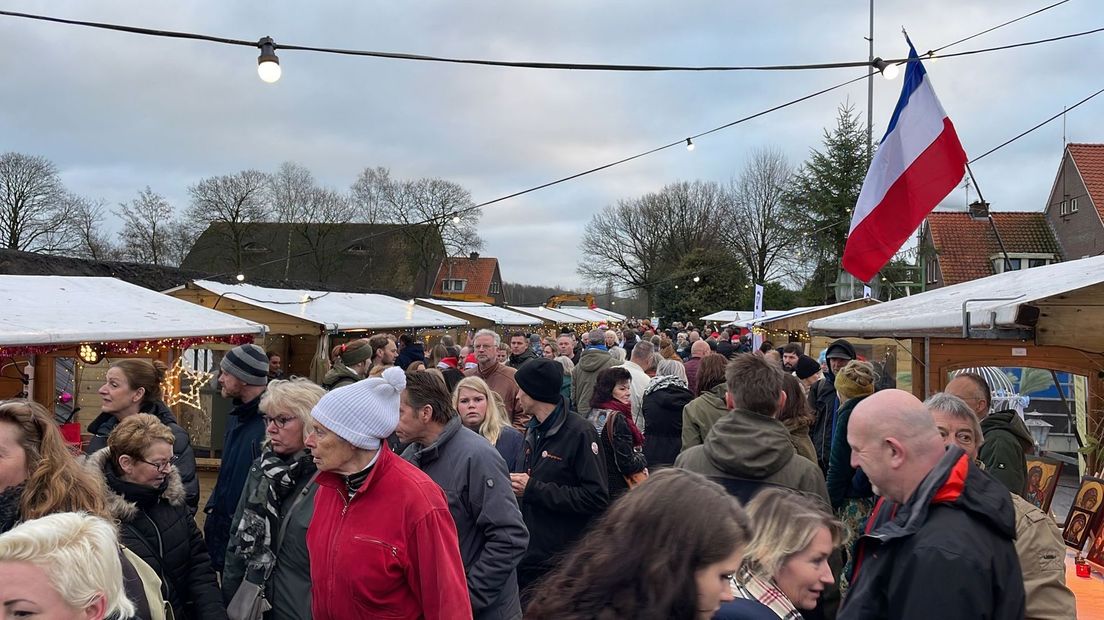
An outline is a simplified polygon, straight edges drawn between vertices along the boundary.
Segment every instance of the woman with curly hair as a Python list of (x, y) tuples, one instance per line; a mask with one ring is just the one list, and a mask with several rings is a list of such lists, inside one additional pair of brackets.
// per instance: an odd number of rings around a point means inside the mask
[(536, 591), (524, 617), (531, 620), (617, 619), (632, 618), (639, 620), (709, 620), (724, 601), (734, 600), (731, 580), (740, 566), (743, 550), (750, 536), (748, 519), (737, 501), (720, 486), (698, 474), (673, 467), (661, 471), (616, 502), (550, 574), (535, 586)]

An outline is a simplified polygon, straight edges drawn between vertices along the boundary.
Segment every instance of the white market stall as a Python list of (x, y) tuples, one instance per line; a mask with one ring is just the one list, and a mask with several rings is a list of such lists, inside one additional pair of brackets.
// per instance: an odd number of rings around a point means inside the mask
[[(542, 325), (543, 321), (539, 318), (503, 307), (481, 302), (464, 301), (445, 299), (419, 298), (417, 304), (469, 321), (469, 332), (481, 329), (491, 329), (504, 337), (513, 330), (529, 331)], [(457, 342), (468, 342), (464, 337)]]
[[(620, 323), (624, 321), (623, 315), (618, 315), (604, 311), (596, 307), (592, 308), (577, 306), (558, 306), (555, 311), (580, 319), (586, 322), (590, 328), (595, 328), (602, 324), (609, 326), (615, 323)], [(622, 317), (618, 319), (614, 315)]]
[(344, 341), (383, 332), (397, 334), (406, 333), (420, 337), (427, 345), (431, 337), (468, 326), (468, 321), (415, 303), (386, 295), (261, 287), (248, 284), (226, 284), (204, 280), (197, 280), (184, 286), (167, 291), (168, 295), (239, 317), (262, 321), (270, 327), (269, 349), (283, 353), (286, 371), (319, 379), (327, 368), (329, 348)]
[(1078, 405), (1078, 425), (1085, 429), (1087, 438), (1099, 437), (1104, 427), (1100, 422), (1104, 409), (1104, 330), (1100, 329), (1104, 315), (1104, 256), (1008, 272), (908, 296), (880, 304), (812, 321), (808, 330), (814, 335), (867, 339), (880, 337), (897, 339), (912, 352), (912, 391), (919, 399), (945, 388), (949, 372), (961, 368), (985, 366), (1035, 368), (1078, 375), (1085, 392)]
[(544, 325), (538, 330), (544, 337), (553, 337), (565, 329), (580, 333), (587, 329), (587, 321), (548, 307), (544, 306), (506, 306), (510, 309), (541, 319)]
[[(192, 405), (195, 393), (210, 376), (189, 374), (192, 367), (181, 364), (181, 352), (191, 348), (223, 348), (263, 338), (267, 329), (264, 323), (242, 319), (206, 309), (111, 277), (0, 275), (0, 297), (6, 308), (0, 319), (0, 392), (5, 398), (25, 395), (53, 410), (60, 419), (88, 423), (99, 413), (100, 401), (97, 392), (110, 359), (133, 357), (158, 359), (170, 365), (170, 377), (166, 384), (165, 402), (171, 406), (184, 402)], [(180, 394), (182, 374), (189, 378), (184, 387), (189, 394)], [(181, 424), (193, 432), (188, 419), (182, 417)]]

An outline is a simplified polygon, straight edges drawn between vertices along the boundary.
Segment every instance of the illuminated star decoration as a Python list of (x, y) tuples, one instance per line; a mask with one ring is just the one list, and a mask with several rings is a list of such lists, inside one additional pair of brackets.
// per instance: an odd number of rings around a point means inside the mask
[[(166, 371), (162, 386), (164, 403), (169, 406), (182, 403), (198, 410), (202, 410), (200, 399), (200, 391), (210, 380), (215, 374), (207, 372), (194, 370), (183, 365), (183, 359), (178, 359), (173, 366)], [(177, 385), (184, 386), (187, 379), (187, 389), (177, 389)]]

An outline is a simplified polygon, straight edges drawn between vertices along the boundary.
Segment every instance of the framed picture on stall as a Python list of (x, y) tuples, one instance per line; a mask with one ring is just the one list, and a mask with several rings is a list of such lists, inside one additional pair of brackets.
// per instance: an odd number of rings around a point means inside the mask
[(1026, 461), (1027, 477), (1027, 488), (1023, 498), (1040, 509), (1045, 513), (1049, 513), (1051, 502), (1055, 493), (1058, 481), (1063, 465), (1061, 461), (1039, 456), (1029, 456)]
[(1084, 544), (1090, 532), (1090, 525), (1093, 517), (1093, 513), (1076, 507), (1072, 507), (1063, 530), (1063, 539), (1066, 545), (1079, 551), (1084, 547)]
[(1086, 555), (1086, 559), (1091, 563), (1103, 569), (1104, 569), (1104, 527), (1098, 527), (1095, 534), (1092, 538), (1092, 542)]

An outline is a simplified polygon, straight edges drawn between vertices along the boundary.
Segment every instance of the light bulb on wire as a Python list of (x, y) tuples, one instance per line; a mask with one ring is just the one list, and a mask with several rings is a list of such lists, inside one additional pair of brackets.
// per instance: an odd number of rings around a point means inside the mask
[(258, 58), (258, 65), (257, 69), (260, 79), (267, 83), (275, 83), (280, 79), (282, 72), (277, 55), (275, 53), (275, 45), (271, 37), (263, 37), (258, 43), (261, 52)]
[(879, 71), (886, 80), (892, 80), (896, 78), (899, 73), (898, 65), (889, 63), (877, 56), (872, 63), (874, 67)]
[(697, 283), (700, 282), (700, 276), (694, 276), (693, 281), (693, 282)]
[(691, 138), (687, 138), (686, 141), (686, 147), (687, 151), (691, 152), (695, 150), (695, 144), (693, 143)]
[(239, 273), (236, 276), (236, 280), (239, 282), (244, 282), (245, 278), (245, 274)]

